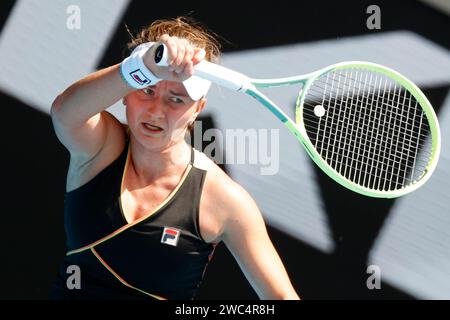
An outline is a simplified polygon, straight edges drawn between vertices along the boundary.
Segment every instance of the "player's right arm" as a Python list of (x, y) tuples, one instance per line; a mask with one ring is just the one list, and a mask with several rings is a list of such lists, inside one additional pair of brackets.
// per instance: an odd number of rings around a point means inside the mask
[[(110, 114), (104, 110), (128, 94), (135, 90), (122, 79), (120, 72), (120, 63), (95, 72), (76, 82), (59, 95), (52, 104), (51, 115), (57, 137), (70, 152), (72, 160), (82, 165), (106, 150), (108, 155), (111, 147), (122, 151), (123, 145), (117, 139), (124, 142), (124, 133), (123, 126)], [(157, 67), (154, 61), (154, 57), (157, 46), (153, 46), (145, 54), (143, 62), (148, 69), (159, 78), (175, 81), (182, 81), (190, 77), (193, 73), (193, 66), (204, 58), (205, 52), (201, 49), (192, 47), (187, 40), (169, 36), (165, 34), (161, 36), (159, 41), (165, 44), (169, 51), (169, 68)]]
[(57, 137), (69, 151), (71, 155), (71, 160), (75, 160), (79, 163), (85, 163), (91, 160), (109, 146), (116, 144), (120, 145), (117, 140), (125, 138), (123, 127), (117, 119), (104, 110), (135, 89), (127, 85), (121, 78), (119, 70), (120, 63), (88, 75), (70, 86), (56, 98), (51, 107), (51, 117)]

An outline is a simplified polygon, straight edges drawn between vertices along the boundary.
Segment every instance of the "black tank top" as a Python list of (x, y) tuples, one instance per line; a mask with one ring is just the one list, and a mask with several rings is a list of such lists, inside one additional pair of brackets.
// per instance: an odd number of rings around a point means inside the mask
[[(76, 189), (65, 194), (64, 210), (67, 253), (49, 297), (56, 299), (138, 299), (142, 298), (173, 299), (193, 299), (214, 251), (214, 245), (205, 242), (199, 232), (199, 204), (206, 172), (194, 165), (195, 152), (192, 147), (191, 159), (182, 180), (171, 194), (158, 208), (148, 215), (129, 224), (124, 217), (120, 201), (122, 178), (129, 152), (128, 143), (119, 157), (87, 183)], [(69, 289), (66, 284), (68, 277), (72, 277), (71, 265), (79, 266), (81, 288)]]

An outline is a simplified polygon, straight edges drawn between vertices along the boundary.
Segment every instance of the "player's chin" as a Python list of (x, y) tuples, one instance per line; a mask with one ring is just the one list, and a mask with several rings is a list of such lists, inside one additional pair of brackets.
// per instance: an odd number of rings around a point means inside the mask
[(140, 124), (137, 129), (139, 138), (142, 144), (146, 145), (147, 148), (156, 150), (165, 149), (181, 141), (184, 141), (184, 137), (187, 132), (181, 128), (177, 129), (173, 129), (161, 128), (161, 130), (153, 130), (151, 127), (150, 129), (144, 124)]
[(169, 139), (165, 137), (153, 135), (142, 135), (141, 133), (137, 139), (139, 142), (146, 150), (156, 152), (164, 150), (170, 145), (170, 139)]
[(167, 144), (168, 136), (166, 130), (149, 130), (139, 123), (134, 129), (134, 135), (137, 140), (143, 145), (147, 148), (152, 149), (156, 149), (160, 148), (166, 144)]

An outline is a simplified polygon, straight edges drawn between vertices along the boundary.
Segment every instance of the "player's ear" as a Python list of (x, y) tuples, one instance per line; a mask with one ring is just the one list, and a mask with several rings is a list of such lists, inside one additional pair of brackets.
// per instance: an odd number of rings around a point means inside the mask
[(196, 109), (192, 115), (191, 120), (190, 127), (191, 125), (193, 129), (193, 125), (200, 112), (202, 111), (205, 106), (207, 101), (206, 98), (203, 97), (197, 102)]
[(127, 107), (128, 105), (128, 99), (133, 92), (132, 92), (130, 93), (129, 93), (126, 95), (122, 97), (122, 104)]

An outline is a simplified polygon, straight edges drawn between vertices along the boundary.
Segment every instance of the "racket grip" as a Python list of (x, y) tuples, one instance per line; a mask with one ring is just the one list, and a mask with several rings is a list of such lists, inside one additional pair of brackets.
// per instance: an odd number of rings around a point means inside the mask
[[(208, 61), (204, 60), (194, 66), (194, 75), (210, 81), (216, 84), (230, 89), (236, 91), (245, 91), (253, 86), (250, 79), (245, 75)], [(168, 58), (167, 49), (164, 44), (160, 44), (155, 51), (155, 63), (159, 66), (168, 66)]]
[(168, 57), (167, 53), (168, 51), (165, 46), (164, 44), (160, 44), (155, 51), (155, 56), (154, 58), (156, 65), (164, 67), (167, 67), (168, 65)]

